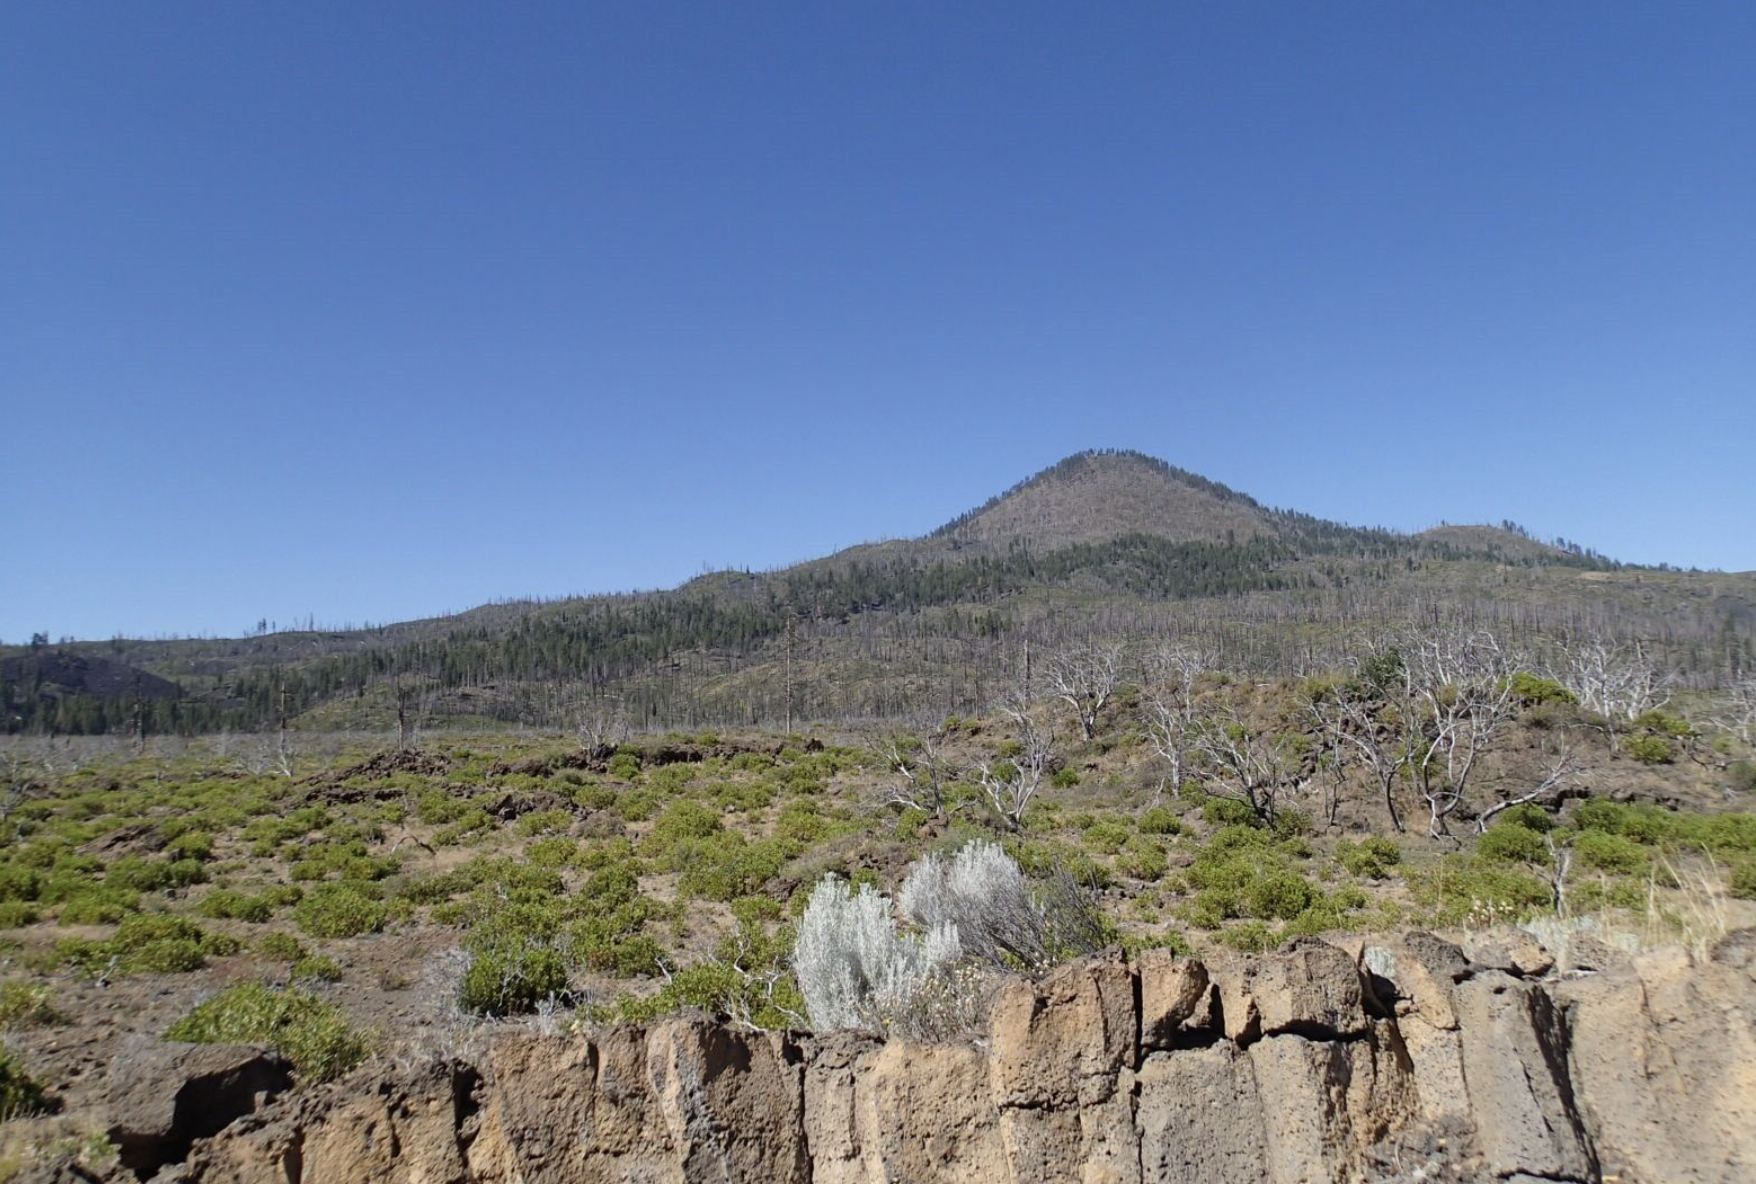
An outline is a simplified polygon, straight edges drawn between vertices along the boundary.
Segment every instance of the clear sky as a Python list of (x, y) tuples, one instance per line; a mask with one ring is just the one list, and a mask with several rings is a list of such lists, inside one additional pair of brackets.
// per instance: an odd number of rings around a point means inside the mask
[(516, 595), (667, 586), (711, 566), (771, 567), (867, 539), (920, 533), (1070, 452), (1096, 446), (1144, 450), (1280, 505), (1356, 523), (1407, 528), (1509, 517), (1628, 560), (1756, 569), (1756, 4), (1569, 3), (459, 3), (13, 0), (0, 8), (0, 425), (5, 445), (0, 638), (242, 632), (259, 620), (395, 621)]

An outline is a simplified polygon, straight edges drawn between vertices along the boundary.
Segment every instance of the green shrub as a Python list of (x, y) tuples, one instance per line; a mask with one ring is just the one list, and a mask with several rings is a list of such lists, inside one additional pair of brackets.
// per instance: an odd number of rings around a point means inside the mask
[(1346, 927), (1348, 923), (1344, 910), (1332, 902), (1320, 900), (1282, 926), (1278, 936), (1281, 941), (1300, 936), (1316, 936)]
[(1622, 746), (1625, 752), (1636, 761), (1646, 764), (1669, 764), (1675, 760), (1670, 744), (1662, 736), (1648, 735), (1629, 735), (1622, 738)]
[(163, 914), (135, 914), (124, 919), (113, 936), (105, 941), (64, 941), (57, 946), (58, 959), (91, 976), (110, 974), (186, 973), (204, 968), (206, 956), (235, 953), (240, 945), (227, 935), (206, 932), (186, 918)]
[(294, 921), (301, 930), (311, 936), (324, 939), (352, 937), (380, 931), (387, 920), (387, 909), (382, 903), (369, 897), (351, 884), (318, 884), (293, 910)]
[(190, 859), (173, 861), (149, 860), (136, 856), (125, 856), (111, 863), (105, 873), (104, 882), (106, 886), (142, 892), (151, 892), (190, 886), (205, 881), (206, 873), (200, 862)]
[(339, 981), (343, 975), (341, 966), (333, 959), (325, 955), (311, 955), (299, 959), (291, 964), (291, 977), (296, 980), (331, 982)]
[(42, 886), (42, 877), (33, 869), (13, 863), (0, 863), (0, 901), (34, 901), (38, 899)]
[(631, 750), (623, 749), (615, 754), (608, 762), (607, 769), (610, 776), (623, 781), (632, 781), (641, 771), (641, 759), (638, 753)]
[(271, 1045), (285, 1055), (303, 1080), (315, 1083), (338, 1079), (365, 1059), (370, 1047), (366, 1038), (352, 1027), (338, 1007), (299, 989), (273, 990), (260, 984), (244, 984), (228, 988), (197, 1006), (188, 1016), (169, 1027), (164, 1035), (167, 1040), (222, 1044), (251, 1043)]
[(1440, 924), (1469, 924), (1512, 923), (1548, 911), (1552, 906), (1552, 889), (1548, 884), (1534, 876), (1488, 860), (1467, 856), (1445, 856), (1424, 867), (1410, 870), (1407, 877), (1415, 900), (1433, 913), (1433, 921)]
[(67, 1019), (52, 1005), (53, 991), (46, 985), (28, 983), (21, 980), (8, 980), (0, 984), (0, 1031), (10, 1031), (24, 1028), (50, 1026), (65, 1023)]
[(565, 834), (572, 826), (573, 816), (570, 812), (560, 809), (534, 811), (519, 818), (516, 827), (519, 834), (525, 837), (533, 838), (543, 835), (554, 835)]
[(1732, 855), (1756, 853), (1756, 814), (1727, 813), (1718, 815), (1689, 818), (1680, 827), (1682, 840), (1693, 846), (1698, 846), (1716, 855)]
[(1224, 944), (1242, 952), (1261, 953), (1274, 949), (1280, 940), (1273, 930), (1262, 921), (1249, 921), (1226, 929), (1219, 936), (1219, 940)]
[(247, 896), (231, 889), (218, 889), (204, 896), (195, 910), (199, 915), (210, 918), (239, 920), (251, 923), (262, 923), (271, 919), (277, 907), (277, 899), (269, 895)]
[(1510, 683), (1512, 693), (1527, 706), (1550, 704), (1577, 704), (1577, 697), (1558, 681), (1527, 672), (1519, 672), (1512, 676)]
[(190, 831), (179, 835), (168, 843), (164, 849), (165, 856), (173, 861), (186, 859), (205, 862), (212, 858), (213, 835), (202, 832)]
[(461, 815), (457, 821), (437, 832), (434, 836), (434, 845), (439, 846), (447, 846), (456, 845), (477, 832), (492, 829), (495, 819), (483, 809), (472, 806)]
[(1261, 877), (1250, 884), (1247, 890), (1247, 900), (1250, 911), (1255, 917), (1265, 920), (1290, 920), (1303, 912), (1319, 899), (1318, 891), (1302, 877), (1292, 872), (1280, 872)]
[(1756, 793), (1756, 761), (1742, 760), (1731, 763), (1728, 769), (1728, 786), (1733, 792)]
[(561, 953), (552, 947), (532, 944), (520, 947), (502, 946), (481, 950), (474, 954), (460, 984), (460, 1004), (468, 1011), (495, 1016), (504, 1016), (532, 1011), (537, 1004), (564, 991), (567, 984), (566, 965)]
[(256, 944), (257, 950), (264, 956), (277, 961), (293, 963), (307, 957), (307, 951), (299, 941), (289, 934), (278, 932), (263, 934)]
[(1373, 835), (1357, 842), (1345, 839), (1338, 842), (1335, 851), (1336, 860), (1349, 874), (1368, 879), (1383, 879), (1389, 876), (1392, 869), (1402, 862), (1402, 851), (1395, 841), (1386, 836)]
[(1085, 840), (1091, 848), (1104, 855), (1115, 855), (1130, 838), (1130, 829), (1118, 821), (1107, 819), (1093, 825), (1085, 831)]
[(34, 923), (39, 919), (40, 913), (33, 905), (20, 901), (0, 901), (0, 929), (13, 929)]
[(1600, 831), (1584, 831), (1577, 835), (1572, 844), (1575, 858), (1581, 866), (1595, 870), (1624, 875), (1643, 874), (1649, 866), (1646, 854), (1640, 845), (1625, 837)]
[(653, 817), (663, 799), (663, 795), (653, 788), (641, 788), (622, 793), (616, 798), (615, 807), (617, 812), (627, 823), (643, 822)]
[(765, 782), (728, 782), (717, 785), (712, 792), (712, 799), (719, 810), (754, 815), (770, 806), (776, 798), (776, 788)]
[(1137, 835), (1130, 838), (1116, 860), (1116, 869), (1124, 874), (1143, 881), (1158, 881), (1168, 872), (1168, 860), (1163, 845), (1159, 842), (1142, 835)]
[(67, 897), (58, 915), (58, 920), (63, 926), (117, 923), (139, 910), (140, 900), (138, 892), (109, 885), (93, 886)]
[(1139, 830), (1145, 834), (1170, 836), (1181, 833), (1182, 828), (1179, 819), (1167, 808), (1161, 806), (1148, 809), (1141, 814), (1138, 822)]
[(479, 892), (475, 902), (475, 921), (464, 943), (472, 958), (460, 984), (460, 1002), (464, 1009), (484, 1014), (502, 1016), (531, 1011), (540, 1002), (567, 989), (567, 962), (555, 943), (561, 924), (559, 901), (542, 893), (520, 892), (510, 896)]
[(1508, 808), (1495, 817), (1493, 825), (1518, 825), (1539, 833), (1548, 833), (1556, 828), (1556, 821), (1549, 811), (1533, 803), (1526, 803)]
[(806, 1008), (792, 976), (772, 973), (784, 968), (792, 943), (792, 933), (785, 927), (771, 936), (747, 926), (721, 943), (716, 953), (716, 961), (676, 970), (657, 994), (644, 1000), (625, 998), (620, 1001), (619, 1018), (642, 1022), (692, 1006), (719, 1016), (745, 1016), (758, 1027), (782, 1028), (796, 1026)]
[(1498, 823), (1477, 841), (1475, 854), (1482, 859), (1503, 863), (1541, 863), (1549, 861), (1549, 851), (1543, 835), (1522, 825)]
[[(917, 838), (922, 826), (929, 822), (932, 816), (925, 809), (910, 807), (901, 811), (897, 816), (894, 829), (894, 836), (897, 842), (907, 843)], [(801, 803), (810, 799), (800, 799)], [(1033, 817), (1043, 817), (1040, 813)]]
[(431, 792), (420, 795), (416, 803), (416, 816), (422, 823), (433, 826), (442, 826), (457, 822), (472, 809), (467, 802), (442, 792)]
[(1690, 737), (1695, 734), (1693, 727), (1682, 717), (1674, 713), (1661, 709), (1653, 709), (1642, 714), (1632, 721), (1632, 728), (1645, 730), (1663, 736), (1680, 739)]
[(1569, 899), (1575, 911), (1590, 912), (1610, 908), (1616, 908), (1643, 913), (1648, 909), (1647, 888), (1644, 881), (1631, 879), (1606, 880), (1584, 880), (1569, 890)]
[(1756, 861), (1746, 860), (1733, 865), (1730, 870), (1728, 880), (1728, 891), (1733, 897), (1749, 900), (1756, 900)]
[(1064, 766), (1053, 774), (1050, 779), (1051, 785), (1056, 788), (1065, 789), (1076, 787), (1081, 781), (1079, 771), (1069, 766)]
[(583, 809), (595, 811), (607, 810), (616, 804), (618, 796), (614, 789), (596, 783), (580, 784), (570, 792), (571, 799), (575, 804)]
[(1276, 835), (1285, 838), (1307, 835), (1313, 831), (1313, 824), (1309, 815), (1302, 811), (1291, 807), (1282, 807), (1275, 812), (1272, 829)]
[(672, 848), (671, 866), (682, 873), (678, 883), (678, 891), (682, 896), (726, 902), (759, 891), (767, 881), (777, 875), (788, 858), (784, 845), (773, 840), (752, 842), (735, 832), (726, 832), (709, 839), (682, 842)]
[(741, 926), (756, 926), (763, 922), (780, 920), (784, 912), (780, 902), (769, 896), (746, 896), (733, 901), (731, 905), (732, 914)]
[(1165, 930), (1154, 934), (1125, 936), (1122, 940), (1123, 947), (1132, 955), (1149, 950), (1164, 949), (1179, 957), (1189, 957), (1195, 952), (1185, 936), (1174, 930)]
[(12, 1051), (0, 1047), (0, 1121), (41, 1113), (47, 1110), (47, 1099), (42, 1085), (26, 1071), (22, 1063)]
[(1217, 826), (1256, 826), (1260, 824), (1258, 816), (1248, 803), (1230, 798), (1208, 797), (1202, 807), (1202, 817), (1207, 823)]
[(695, 801), (683, 800), (669, 805), (655, 822), (645, 841), (645, 846), (649, 853), (662, 856), (682, 841), (704, 839), (719, 833), (724, 829), (721, 817)]
[(574, 840), (564, 837), (551, 837), (537, 840), (525, 848), (524, 855), (535, 867), (558, 869), (575, 863), (580, 853), (578, 844)]

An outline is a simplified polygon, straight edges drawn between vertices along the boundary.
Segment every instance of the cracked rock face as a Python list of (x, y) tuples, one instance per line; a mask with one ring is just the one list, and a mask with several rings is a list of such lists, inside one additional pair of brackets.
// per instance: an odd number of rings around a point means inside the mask
[(687, 1016), (586, 1037), (505, 1036), (480, 1067), (456, 1063), (370, 1068), (339, 1084), (285, 1095), (205, 1141), (158, 1179), (196, 1184), (572, 1184), (576, 1182), (856, 1184), (948, 1182), (1278, 1184), (1431, 1180), (1731, 1184), (1756, 1178), (1756, 936), (1736, 935), (1702, 963), (1680, 954), (1647, 957), (1611, 974), (1563, 980), (1541, 978), (1542, 958), (1522, 949), (1483, 963), (1429, 934), (1345, 948), (1306, 938), (1274, 954), (1204, 963), (1163, 953), (1092, 959), (1001, 991), (982, 1047), (913, 1044), (856, 1034), (748, 1033)]

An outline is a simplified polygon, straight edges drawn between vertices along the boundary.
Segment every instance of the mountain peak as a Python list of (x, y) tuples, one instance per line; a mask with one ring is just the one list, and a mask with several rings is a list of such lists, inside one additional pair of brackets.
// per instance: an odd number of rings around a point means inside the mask
[(1133, 533), (1156, 535), (1178, 542), (1240, 539), (1271, 532), (1267, 512), (1252, 499), (1225, 486), (1142, 453), (1124, 450), (1089, 450), (1069, 456), (938, 529), (932, 537), (995, 544), (1024, 540), (1044, 548), (1098, 542)]

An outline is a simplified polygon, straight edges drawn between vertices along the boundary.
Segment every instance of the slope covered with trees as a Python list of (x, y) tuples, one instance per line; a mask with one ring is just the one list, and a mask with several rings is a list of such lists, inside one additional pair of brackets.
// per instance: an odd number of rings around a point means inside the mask
[[(282, 633), (225, 641), (79, 643), (6, 652), (0, 696), (8, 731), (208, 730), (298, 726), (385, 726), (393, 717), (563, 724), (607, 703), (648, 724), (770, 723), (789, 719), (979, 709), (1025, 648), (1093, 635), (1124, 639), (1195, 637), (1262, 673), (1295, 672), (1332, 653), (1357, 625), (1419, 619), (1488, 623), (1521, 642), (1585, 634), (1642, 642), (1682, 680), (1705, 686), (1731, 680), (1756, 664), (1756, 576), (1624, 567), (1571, 543), (1541, 543), (1514, 525), (1443, 528), (1411, 536), (1266, 508), (1245, 495), (1138, 453), (1094, 452), (1073, 456), (920, 539), (864, 546), (778, 572), (718, 572), (667, 592), (498, 604), (453, 617), (356, 631)], [(111, 675), (57, 681), (30, 672), (83, 665)]]

